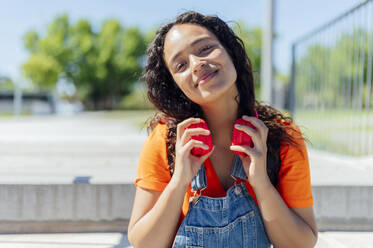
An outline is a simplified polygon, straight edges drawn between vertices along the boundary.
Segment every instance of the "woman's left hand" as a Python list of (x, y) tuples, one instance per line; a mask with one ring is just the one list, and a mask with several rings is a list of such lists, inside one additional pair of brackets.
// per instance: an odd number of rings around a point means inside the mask
[(267, 149), (266, 140), (267, 142), (268, 129), (266, 125), (259, 119), (255, 117), (251, 117), (243, 116), (242, 118), (246, 121), (248, 121), (258, 129), (256, 130), (246, 125), (242, 125), (239, 127), (233, 127), (242, 131), (251, 136), (254, 147), (252, 148), (249, 146), (244, 145), (242, 146), (237, 145), (233, 146), (229, 146), (231, 150), (239, 151), (247, 154), (248, 156), (239, 155), (240, 157), (249, 182), (253, 188), (259, 188), (267, 186), (270, 180), (267, 174), (266, 166), (267, 158)]

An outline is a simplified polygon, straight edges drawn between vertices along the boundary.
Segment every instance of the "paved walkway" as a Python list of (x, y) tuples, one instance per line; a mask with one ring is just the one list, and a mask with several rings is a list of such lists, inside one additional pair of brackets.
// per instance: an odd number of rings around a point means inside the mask
[(59, 233), (57, 234), (14, 234), (0, 235), (0, 247), (3, 248), (122, 248), (131, 247), (127, 237), (126, 233)]
[[(14, 234), (0, 235), (0, 247), (3, 248), (88, 248), (130, 248), (131, 246), (127, 238), (126, 233), (60, 233), (56, 234)], [(316, 248), (371, 248), (373, 243), (373, 233), (355, 232), (329, 232), (325, 233), (319, 233), (319, 239)]]
[(324, 233), (319, 233), (319, 237), (318, 241), (317, 248), (324, 248), (328, 247), (333, 248), (372, 248), (373, 240), (373, 232), (326, 232)]
[(70, 184), (78, 177), (89, 177), (91, 183), (126, 183), (133, 182), (140, 151), (147, 136), (145, 129), (141, 131), (136, 129), (124, 118), (105, 118), (101, 115), (92, 113), (68, 117), (49, 116), (5, 119), (0, 119), (0, 183), (22, 184), (26, 181), (30, 183), (47, 184)]
[[(132, 183), (135, 177), (138, 157), (147, 135), (145, 130), (139, 131), (123, 118), (116, 119), (106, 118), (96, 114), (85, 114), (77, 116), (65, 117), (48, 116), (42, 117), (33, 117), (14, 119), (0, 119), (0, 184), (11, 183), (56, 183), (71, 183), (78, 178), (88, 178), (90, 183)], [(308, 148), (311, 170), (312, 185), (372, 185), (373, 165), (373, 156), (359, 159), (338, 155), (333, 155)], [(0, 247), (46, 247), (50, 248), (59, 247), (128, 247), (129, 243), (125, 234), (117, 233), (93, 233), (67, 234), (18, 234), (0, 235)], [(318, 247), (372, 247), (373, 241), (373, 233), (351, 232), (325, 232), (320, 234)], [(324, 177), (333, 173), (334, 177)]]

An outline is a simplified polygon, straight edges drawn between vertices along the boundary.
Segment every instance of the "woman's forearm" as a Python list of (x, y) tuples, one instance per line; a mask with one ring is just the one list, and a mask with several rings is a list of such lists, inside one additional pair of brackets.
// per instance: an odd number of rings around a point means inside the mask
[(286, 205), (278, 192), (270, 182), (267, 186), (255, 189), (254, 190), (263, 219), (264, 224), (268, 235), (275, 248), (276, 247), (284, 248), (291, 247), (314, 247), (317, 241), (317, 237), (314, 233), (309, 225), (293, 212)]
[(170, 182), (160, 196), (153, 208), (136, 223), (128, 234), (129, 241), (135, 248), (160, 247), (171, 247), (177, 229), (183, 202), (186, 191), (187, 191), (188, 185), (182, 185), (176, 178), (172, 178)]

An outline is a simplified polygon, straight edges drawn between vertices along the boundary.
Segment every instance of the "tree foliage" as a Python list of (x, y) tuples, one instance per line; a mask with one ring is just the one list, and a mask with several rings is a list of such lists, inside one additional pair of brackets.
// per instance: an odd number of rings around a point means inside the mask
[(0, 74), (0, 91), (13, 91), (15, 87), (14, 84), (14, 83), (11, 79), (11, 78), (5, 76), (1, 76)]
[(47, 33), (43, 37), (34, 31), (27, 32), (24, 36), (24, 45), (30, 53), (30, 57), (23, 66), (24, 75), (42, 88), (49, 89), (53, 88), (60, 79), (64, 79), (74, 84), (82, 99), (88, 108), (101, 109), (114, 109), (123, 97), (130, 93), (142, 70), (139, 59), (145, 53), (146, 45), (146, 38), (136, 27), (124, 28), (115, 18), (104, 21), (100, 30), (95, 31), (87, 19), (81, 19), (75, 24), (71, 24), (67, 15), (62, 15), (56, 17), (48, 27)]
[(241, 38), (244, 44), (246, 53), (247, 53), (250, 60), (252, 64), (253, 74), (254, 74), (255, 94), (258, 97), (260, 94), (260, 78), (261, 60), (261, 56), (262, 32), (260, 28), (253, 28), (251, 29), (246, 26), (244, 22), (238, 21), (232, 28), (236, 35)]

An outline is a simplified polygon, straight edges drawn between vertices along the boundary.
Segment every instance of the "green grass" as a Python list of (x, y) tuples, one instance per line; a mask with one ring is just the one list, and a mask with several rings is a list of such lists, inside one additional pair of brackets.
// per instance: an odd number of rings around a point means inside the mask
[[(312, 143), (313, 148), (332, 152), (350, 155), (370, 155), (358, 150), (357, 154), (353, 149), (354, 144), (349, 146), (345, 144), (348, 140), (346, 135), (358, 135), (363, 132), (364, 135), (373, 133), (373, 123), (365, 123), (366, 112), (352, 111), (348, 110), (334, 109), (332, 110), (326, 110), (320, 111), (310, 110), (296, 111), (294, 118), (296, 124), (300, 125), (301, 129), (305, 136), (309, 138)], [(373, 120), (373, 111), (368, 112), (368, 119)], [(373, 154), (373, 151), (368, 152)]]
[(332, 109), (328, 110), (297, 110), (295, 113), (296, 118), (302, 118), (300, 119), (309, 118), (312, 116), (318, 116), (330, 118), (335, 119), (345, 119), (346, 117), (359, 118), (368, 114), (368, 116), (373, 116), (373, 109), (368, 112), (368, 113), (364, 110), (360, 112), (361, 111), (357, 111), (342, 109)]
[[(0, 113), (0, 118), (10, 118), (16, 116), (13, 112), (3, 112), (5, 113)], [(18, 116), (31, 116), (32, 114), (30, 112), (24, 111)]]

